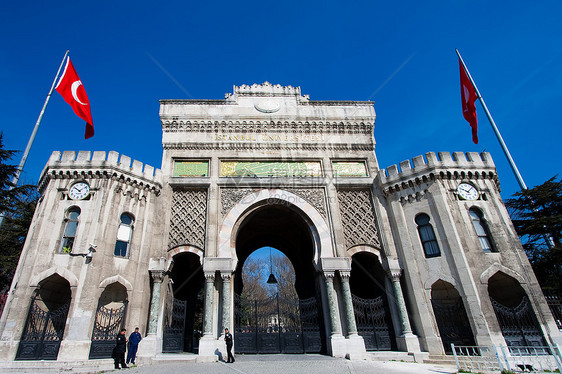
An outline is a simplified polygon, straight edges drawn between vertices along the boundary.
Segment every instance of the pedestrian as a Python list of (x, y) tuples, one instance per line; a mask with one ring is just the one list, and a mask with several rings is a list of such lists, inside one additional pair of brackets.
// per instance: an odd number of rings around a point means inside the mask
[(227, 355), (228, 353), (227, 363), (233, 363), (236, 361), (235, 360), (232, 353), (233, 341), (232, 335), (229, 332), (228, 328), (225, 328), (225, 336), (224, 340), (226, 343)]
[(125, 355), (126, 349), (127, 339), (125, 335), (127, 330), (123, 327), (120, 332), (116, 338), (116, 346), (114, 349), (114, 363), (115, 369), (120, 369), (119, 365), (121, 365), (121, 368), (128, 368), (125, 362)]
[(129, 337), (129, 344), (126, 363), (128, 364), (131, 363), (135, 366), (135, 361), (136, 355), (138, 348), (138, 346), (142, 338), (141, 334), (139, 333), (139, 329), (137, 326), (134, 331)]

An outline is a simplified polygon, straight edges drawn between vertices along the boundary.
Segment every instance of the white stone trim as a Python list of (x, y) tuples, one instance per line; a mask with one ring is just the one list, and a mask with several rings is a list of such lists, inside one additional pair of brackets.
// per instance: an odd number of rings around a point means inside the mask
[(527, 284), (525, 278), (518, 273), (498, 263), (494, 263), (484, 271), (482, 273), (480, 276), (480, 282), (485, 285), (487, 285), (490, 278), (494, 276), (496, 273), (501, 272), (505, 273), (507, 275), (512, 277), (518, 281), (520, 285)]
[(72, 272), (67, 269), (60, 267), (52, 267), (36, 275), (31, 279), (30, 283), (30, 287), (38, 287), (40, 282), (44, 280), (50, 276), (56, 273), (57, 274), (69, 282), (70, 287), (78, 287), (78, 279)]
[(243, 218), (253, 211), (263, 206), (270, 200), (277, 200), (286, 202), (288, 206), (299, 212), (303, 219), (309, 223), (315, 245), (314, 252), (314, 260), (317, 265), (320, 258), (330, 258), (334, 257), (334, 247), (332, 243), (329, 226), (320, 213), (309, 203), (305, 199), (285, 190), (279, 189), (264, 189), (253, 193), (247, 196), (235, 205), (229, 212), (224, 219), (219, 232), (218, 257), (225, 258), (232, 258), (234, 267), (236, 266), (237, 258), (235, 245), (236, 235)]
[(125, 287), (128, 292), (132, 291), (133, 287), (131, 283), (122, 276), (118, 274), (110, 277), (106, 278), (100, 282), (99, 287), (100, 288), (104, 289), (109, 285), (115, 283), (119, 283)]
[(381, 265), (382, 265), (383, 261), (381, 251), (373, 246), (367, 245), (358, 245), (350, 248), (346, 251), (350, 258), (354, 255), (360, 252), (367, 252), (373, 254), (378, 257), (378, 259)]
[(167, 255), (167, 260), (170, 261), (174, 258), (173, 257), (180, 253), (184, 253), (184, 252), (196, 254), (199, 258), (200, 263), (201, 263), (204, 256), (204, 252), (200, 249), (194, 246), (186, 245), (181, 245), (168, 250)]

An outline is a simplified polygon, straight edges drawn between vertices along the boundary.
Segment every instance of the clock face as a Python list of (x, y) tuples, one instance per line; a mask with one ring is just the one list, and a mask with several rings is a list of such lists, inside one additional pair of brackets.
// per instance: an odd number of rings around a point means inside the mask
[(88, 196), (90, 189), (89, 185), (85, 182), (79, 182), (74, 184), (73, 184), (70, 189), (69, 194), (70, 198), (74, 200), (81, 200)]
[(477, 189), (472, 185), (468, 183), (460, 183), (457, 189), (458, 194), (464, 199), (467, 200), (477, 200), (479, 196), (479, 193)]

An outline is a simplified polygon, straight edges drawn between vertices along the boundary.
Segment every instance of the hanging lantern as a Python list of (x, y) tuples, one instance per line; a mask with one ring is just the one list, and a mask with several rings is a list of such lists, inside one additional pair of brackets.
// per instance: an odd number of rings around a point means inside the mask
[(277, 284), (278, 282), (276, 278), (273, 273), (272, 268), (272, 260), (271, 251), (271, 247), (269, 247), (270, 251), (270, 273), (269, 277), (267, 281), (267, 284)]
[(272, 272), (269, 276), (269, 277), (267, 281), (268, 284), (277, 284), (278, 282), (276, 278)]

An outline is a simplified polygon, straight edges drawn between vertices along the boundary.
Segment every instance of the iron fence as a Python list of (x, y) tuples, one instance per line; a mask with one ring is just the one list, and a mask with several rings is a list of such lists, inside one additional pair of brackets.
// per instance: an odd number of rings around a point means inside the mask
[(512, 346), (508, 347), (504, 346), (456, 346), (451, 343), (451, 347), (458, 370), (465, 372), (501, 372), (506, 371), (516, 373), (524, 373), (528, 372), (543, 373), (562, 372), (562, 357), (560, 347), (551, 345), (545, 346)]

